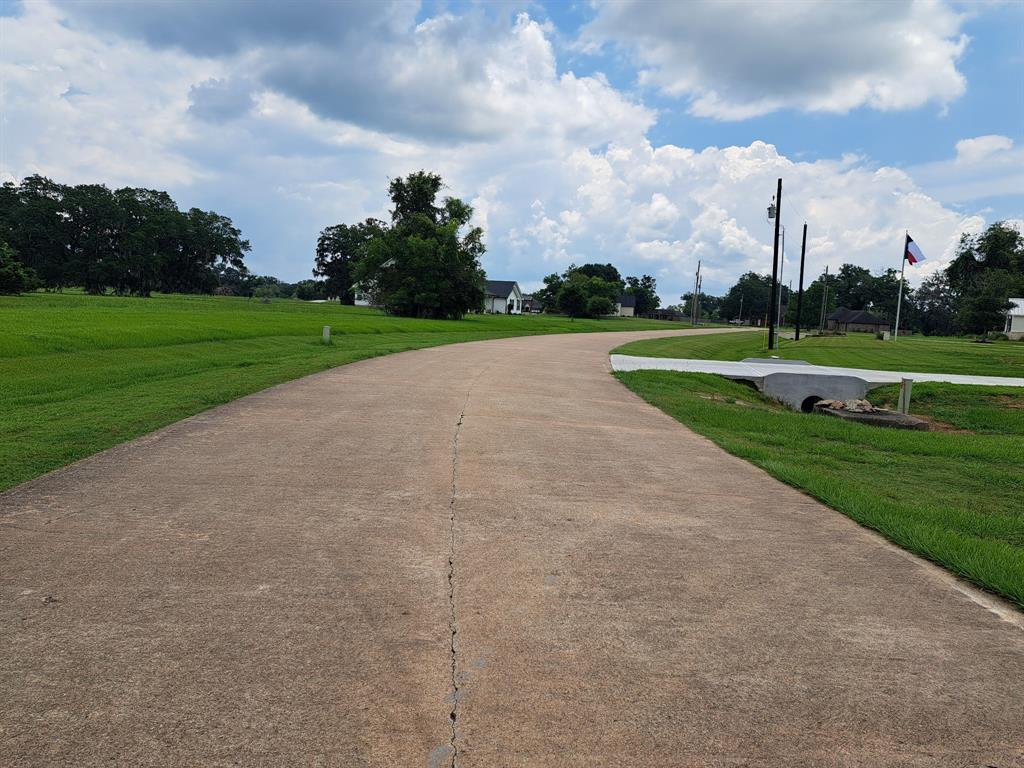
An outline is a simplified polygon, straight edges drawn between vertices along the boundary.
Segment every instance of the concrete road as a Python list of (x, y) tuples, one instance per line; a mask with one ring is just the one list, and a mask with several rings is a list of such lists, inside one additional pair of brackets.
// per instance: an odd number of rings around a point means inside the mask
[(724, 452), (636, 398), (609, 375), (608, 349), (646, 333), (517, 338), (424, 350), (352, 364), (239, 400), (0, 495), (0, 763), (4, 766), (864, 766), (1024, 766), (1024, 633), (1021, 616)]

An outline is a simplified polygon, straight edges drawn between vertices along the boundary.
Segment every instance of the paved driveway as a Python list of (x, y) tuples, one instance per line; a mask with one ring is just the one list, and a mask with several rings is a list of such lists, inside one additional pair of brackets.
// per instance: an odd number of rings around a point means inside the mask
[(609, 375), (608, 350), (640, 333), (534, 337), (428, 349), (352, 364), (245, 398), (0, 495), (0, 765), (9, 766), (579, 766), (1024, 766), (1024, 636), (1019, 613), (977, 593), (711, 444), (639, 400)]

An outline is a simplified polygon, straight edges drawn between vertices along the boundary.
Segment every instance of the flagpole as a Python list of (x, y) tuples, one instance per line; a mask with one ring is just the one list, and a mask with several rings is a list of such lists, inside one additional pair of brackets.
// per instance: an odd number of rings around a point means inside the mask
[(901, 309), (902, 294), (903, 290), (907, 248), (909, 240), (909, 232), (905, 230), (905, 239), (904, 250), (901, 257), (901, 263), (900, 282), (896, 315), (896, 323), (894, 331), (893, 341), (895, 341), (899, 333), (899, 325)]

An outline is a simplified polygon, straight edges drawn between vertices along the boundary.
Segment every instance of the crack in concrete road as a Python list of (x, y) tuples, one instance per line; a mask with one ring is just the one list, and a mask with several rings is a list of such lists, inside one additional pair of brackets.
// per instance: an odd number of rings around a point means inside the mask
[(451, 492), (449, 504), (449, 545), (447, 578), (448, 586), (451, 672), (451, 686), (452, 708), (449, 714), (451, 731), (450, 740), (450, 768), (457, 768), (458, 762), (457, 725), (460, 688), (458, 673), (458, 664), (457, 641), (458, 627), (455, 590), (456, 526), (456, 504), (459, 448), (459, 438), (473, 388), (486, 371), (486, 369), (480, 372), (470, 385), (455, 427), (453, 438)]

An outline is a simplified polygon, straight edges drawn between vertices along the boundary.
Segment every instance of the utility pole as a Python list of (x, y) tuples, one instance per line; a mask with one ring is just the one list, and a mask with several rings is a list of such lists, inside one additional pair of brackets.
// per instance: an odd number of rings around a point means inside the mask
[(785, 259), (785, 226), (781, 225), (781, 247), (780, 251), (781, 255), (779, 269), (777, 306), (777, 327), (781, 329), (783, 317), (782, 306), (783, 284), (783, 279)]
[(803, 230), (798, 288), (798, 298), (795, 328), (795, 340), (799, 342), (800, 336), (800, 329), (802, 306), (804, 271), (804, 264), (806, 248), (807, 234), (807, 223), (804, 221)]
[(779, 256), (779, 246), (782, 194), (782, 178), (780, 177), (777, 184), (777, 192), (774, 206), (769, 208), (769, 217), (774, 213), (775, 223), (773, 251), (772, 289), (770, 293), (768, 319), (769, 324), (768, 333), (768, 350), (775, 350), (775, 292), (777, 287)]
[(700, 324), (700, 313), (701, 311), (700, 298), (702, 290), (702, 276), (698, 271), (697, 286), (697, 297), (695, 305), (696, 319), (696, 324)]
[(741, 292), (741, 298), (739, 310), (739, 318), (741, 325), (742, 323), (743, 311), (743, 304), (744, 296)]
[(823, 294), (822, 299), (819, 333), (823, 333), (825, 326), (825, 315), (827, 303), (828, 287), (828, 266), (826, 265), (824, 276)]
[(701, 260), (698, 260), (697, 270), (695, 276), (694, 290), (691, 296), (691, 326), (695, 326), (697, 321), (697, 295), (699, 290), (699, 286), (701, 266)]

